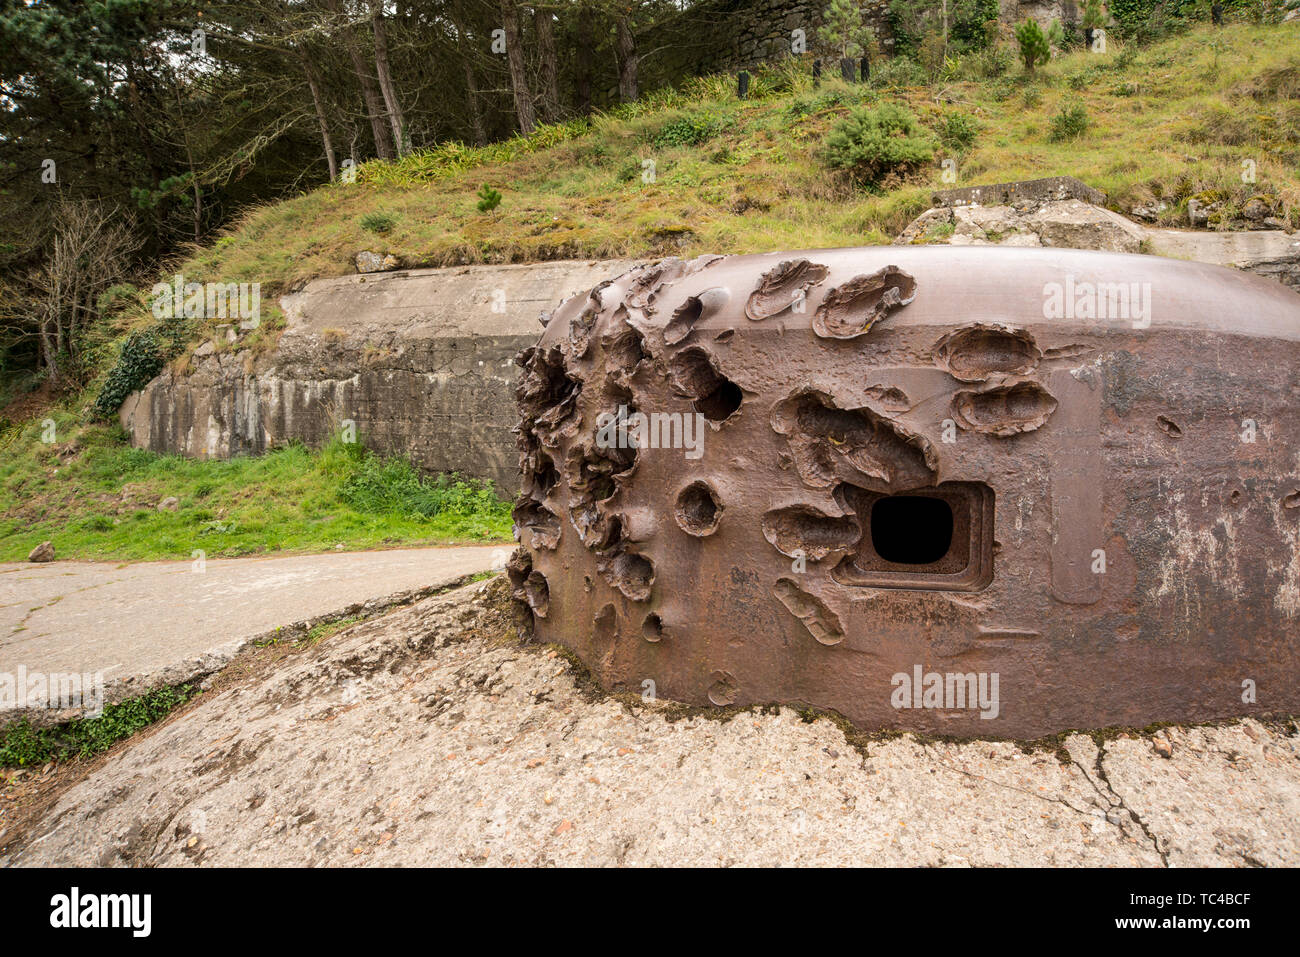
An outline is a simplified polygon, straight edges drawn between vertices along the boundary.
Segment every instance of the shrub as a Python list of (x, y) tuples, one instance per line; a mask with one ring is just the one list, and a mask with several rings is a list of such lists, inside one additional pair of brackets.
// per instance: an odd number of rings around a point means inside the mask
[(197, 694), (198, 689), (188, 684), (177, 687), (162, 687), (136, 698), (105, 706), (100, 717), (79, 719), (51, 728), (33, 728), (26, 718), (0, 731), (0, 767), (27, 767), (78, 756), (87, 756), (103, 752), (114, 744), (156, 721)]
[(632, 157), (620, 166), (615, 175), (616, 182), (622, 184), (632, 182), (641, 176), (643, 169), (641, 160), (636, 157)]
[(840, 57), (859, 57), (870, 47), (872, 39), (871, 29), (864, 24), (861, 5), (853, 0), (832, 0), (822, 14), (822, 26), (817, 32), (817, 39)]
[(1009, 99), (1016, 88), (1008, 78), (1000, 78), (988, 86), (989, 98), (995, 102), (1002, 103)]
[(104, 384), (92, 407), (92, 415), (99, 419), (108, 419), (116, 412), (131, 393), (141, 388), (162, 370), (165, 360), (157, 333), (152, 327), (131, 333), (124, 340), (117, 360), (107, 376)]
[(1033, 18), (1028, 18), (1016, 28), (1015, 35), (1026, 72), (1033, 73), (1037, 66), (1047, 62), (1050, 56), (1050, 48), (1047, 35)]
[(1003, 76), (1010, 71), (1014, 61), (1007, 47), (995, 42), (988, 46), (977, 55), (973, 61), (973, 67), (977, 75), (984, 78), (994, 78)]
[(940, 139), (945, 147), (958, 153), (964, 153), (972, 147), (979, 131), (979, 125), (970, 115), (955, 113), (947, 116), (940, 128)]
[(1070, 74), (1066, 78), (1066, 85), (1073, 90), (1080, 91), (1085, 89), (1092, 84), (1095, 78), (1091, 70), (1081, 70)]
[(908, 56), (897, 56), (886, 60), (881, 66), (873, 66), (870, 78), (870, 85), (877, 87), (893, 88), (911, 86), (924, 86), (928, 81), (923, 68)]
[(351, 474), (339, 485), (339, 498), (359, 511), (374, 514), (392, 514), (429, 519), (441, 514), (508, 521), (510, 504), (499, 499), (492, 484), (445, 475), (432, 480), (421, 476), (407, 459), (398, 457), (386, 458), (360, 452), (352, 459)]
[(477, 205), (479, 212), (484, 213), (488, 212), (496, 208), (501, 203), (502, 195), (500, 192), (489, 185), (485, 184), (476, 194), (479, 198)]
[(1086, 109), (1083, 104), (1077, 101), (1073, 101), (1062, 105), (1058, 113), (1052, 117), (1049, 127), (1049, 140), (1055, 142), (1077, 139), (1085, 133), (1089, 126), (1089, 120)]
[(663, 148), (696, 146), (715, 136), (721, 125), (715, 117), (707, 113), (698, 113), (679, 117), (668, 122), (657, 131), (652, 140), (656, 147)]
[(381, 211), (374, 211), (361, 216), (359, 221), (362, 228), (373, 233), (382, 234), (389, 232), (397, 223), (397, 218), (392, 214)]
[(826, 144), (826, 160), (831, 167), (848, 171), (857, 182), (874, 186), (890, 173), (903, 174), (933, 158), (935, 143), (918, 125), (913, 115), (902, 106), (886, 102), (874, 108), (863, 107), (854, 110), (831, 130)]

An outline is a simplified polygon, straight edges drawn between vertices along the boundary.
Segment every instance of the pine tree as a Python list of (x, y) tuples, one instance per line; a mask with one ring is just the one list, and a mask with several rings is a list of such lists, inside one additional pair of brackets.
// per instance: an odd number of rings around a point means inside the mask
[(1037, 22), (1031, 18), (1028, 18), (1016, 28), (1015, 35), (1026, 71), (1032, 74), (1039, 63), (1046, 63), (1050, 55), (1050, 48), (1047, 36)]
[(872, 31), (863, 23), (862, 12), (855, 0), (831, 0), (830, 4), (822, 13), (822, 25), (816, 34), (821, 43), (838, 51), (842, 58), (860, 56), (869, 47)]

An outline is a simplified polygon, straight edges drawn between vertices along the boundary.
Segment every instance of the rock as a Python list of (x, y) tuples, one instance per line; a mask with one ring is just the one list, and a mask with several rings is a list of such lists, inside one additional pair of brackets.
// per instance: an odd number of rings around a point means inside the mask
[(953, 209), (944, 207), (930, 209), (923, 213), (907, 226), (894, 242), (895, 245), (921, 244), (935, 241), (936, 230), (954, 223)]
[(1253, 197), (1242, 207), (1242, 215), (1248, 222), (1262, 224), (1271, 215), (1272, 210), (1269, 204), (1259, 197)]
[(895, 244), (945, 242), (938, 227), (950, 222), (953, 227), (946, 240), (950, 245), (1044, 246), (1135, 253), (1139, 251), (1145, 235), (1142, 227), (1111, 211), (1076, 199), (1038, 203), (1018, 202), (1014, 205), (980, 206), (974, 205), (932, 209), (923, 213), (901, 233)]
[(391, 254), (382, 254), (371, 251), (361, 251), (356, 254), (355, 261), (357, 271), (363, 274), (396, 270), (400, 267), (400, 260)]
[(47, 540), (39, 544), (29, 553), (28, 558), (29, 562), (39, 563), (50, 562), (55, 559), (55, 551), (52, 542)]
[(1138, 252), (1145, 235), (1140, 227), (1115, 212), (1077, 200), (1045, 204), (1027, 217), (1028, 227), (1038, 235), (1043, 246), (1134, 253)]
[(1158, 220), (1159, 216), (1168, 209), (1168, 204), (1162, 201), (1159, 201), (1133, 207), (1130, 214), (1135, 218), (1150, 222), (1154, 222)]
[(1221, 204), (1217, 203), (1206, 204), (1199, 200), (1193, 198), (1188, 200), (1187, 206), (1189, 223), (1194, 227), (1202, 227), (1208, 225), (1209, 215), (1218, 209)]
[(174, 512), (178, 510), (179, 504), (178, 498), (174, 496), (168, 496), (159, 502), (157, 506), (158, 511), (164, 510)]
[(1172, 744), (1166, 737), (1158, 736), (1153, 739), (1153, 745), (1157, 754), (1166, 759), (1171, 759), (1173, 751)]
[(216, 350), (215, 345), (211, 340), (206, 340), (197, 348), (193, 352), (193, 357), (200, 358), (213, 354)]

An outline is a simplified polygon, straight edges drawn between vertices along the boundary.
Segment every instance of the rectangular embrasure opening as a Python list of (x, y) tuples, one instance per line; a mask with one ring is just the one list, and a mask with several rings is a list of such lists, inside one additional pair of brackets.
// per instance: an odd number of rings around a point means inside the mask
[(841, 584), (869, 587), (973, 591), (985, 588), (992, 581), (992, 539), (994, 498), (992, 489), (982, 483), (949, 482), (935, 487), (909, 490), (891, 494), (876, 492), (846, 484), (840, 490), (846, 505), (856, 513), (863, 533), (852, 553), (844, 557), (832, 575)]

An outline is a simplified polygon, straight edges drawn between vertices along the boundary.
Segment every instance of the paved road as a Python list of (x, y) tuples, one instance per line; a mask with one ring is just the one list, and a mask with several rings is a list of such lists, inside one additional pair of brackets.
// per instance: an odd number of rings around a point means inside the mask
[(457, 579), (501, 564), (507, 551), (501, 545), (333, 553), (284, 557), (209, 560), (200, 567), (186, 561), (127, 564), (68, 562), (44, 564), (0, 563), (0, 675), (17, 674), (20, 665), (28, 673), (102, 673), (110, 701), (155, 684), (178, 682), (214, 670), (251, 641), (275, 631), (332, 616), (371, 610), (432, 591)]

